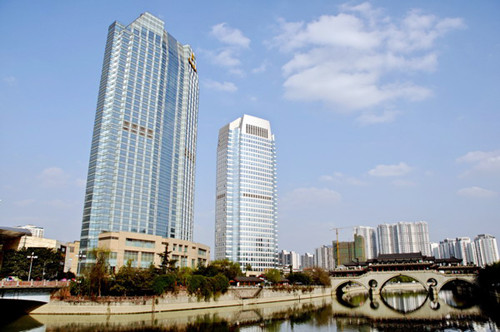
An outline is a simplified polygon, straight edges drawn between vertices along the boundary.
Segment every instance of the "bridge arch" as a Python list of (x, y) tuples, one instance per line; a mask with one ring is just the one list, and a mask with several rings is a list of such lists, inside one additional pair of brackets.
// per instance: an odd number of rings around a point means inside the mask
[(448, 278), (439, 284), (437, 290), (438, 292), (442, 290), (445, 286), (450, 284), (453, 283), (460, 282), (465, 283), (471, 286), (471, 287), (475, 287), (477, 286), (474, 280), (469, 279), (471, 278), (466, 278), (458, 277), (458, 276), (454, 278)]
[(406, 274), (404, 273), (399, 273), (391, 276), (387, 279), (380, 285), (379, 292), (383, 292), (382, 291), (389, 282), (395, 278), (402, 276), (413, 279), (414, 280), (420, 284), (426, 292), (430, 289), (429, 288), (427, 284), (427, 280), (424, 280), (411, 273)]
[[(365, 285), (364, 285), (358, 281), (352, 280), (348, 280), (337, 285), (334, 290), (337, 301), (341, 304), (347, 307), (354, 308), (364, 304), (368, 297), (369, 292)], [(364, 294), (364, 300), (359, 305), (355, 305), (344, 299), (344, 296), (348, 296), (352, 294)], [(343, 290), (345, 286), (350, 286), (348, 285), (353, 285), (361, 287), (360, 291), (359, 289), (350, 294), (349, 289), (348, 291), (344, 293)]]

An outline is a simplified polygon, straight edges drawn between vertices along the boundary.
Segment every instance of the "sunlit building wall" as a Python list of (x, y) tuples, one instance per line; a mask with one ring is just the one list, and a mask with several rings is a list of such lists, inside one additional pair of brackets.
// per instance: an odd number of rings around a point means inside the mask
[(365, 248), (365, 255), (367, 260), (372, 259), (377, 257), (377, 233), (375, 228), (367, 226), (355, 226), (354, 229), (354, 235), (362, 236), (364, 238)]
[(478, 260), (478, 265), (483, 267), (494, 263), (499, 261), (499, 255), (497, 243), (496, 239), (494, 236), (487, 234), (479, 234), (474, 240), (475, 247)]
[(277, 192), (276, 171), (276, 156), (275, 141), (269, 121), (249, 115), (245, 115), (221, 128), (219, 132), (217, 152), (215, 238), (215, 259), (228, 259), (238, 263), (243, 267), (250, 265), (253, 271), (264, 271), (278, 266)]
[(420, 252), (424, 255), (428, 256), (431, 254), (430, 245), (428, 226), (427, 222), (423, 221), (417, 222), (400, 222), (393, 224), (384, 224), (378, 225), (377, 230), (378, 248), (380, 254), (407, 253), (413, 253)]

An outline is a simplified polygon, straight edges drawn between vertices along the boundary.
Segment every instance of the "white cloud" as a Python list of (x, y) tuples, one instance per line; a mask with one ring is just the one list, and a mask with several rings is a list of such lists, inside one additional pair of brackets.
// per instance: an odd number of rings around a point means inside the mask
[(250, 39), (243, 35), (243, 33), (238, 29), (230, 27), (225, 23), (220, 23), (211, 27), (211, 34), (217, 38), (221, 42), (233, 46), (248, 48), (250, 44)]
[(260, 66), (253, 69), (252, 68), (252, 73), (258, 73), (265, 72), (267, 68), (267, 63), (265, 62), (260, 65)]
[(217, 65), (224, 67), (236, 67), (240, 65), (241, 64), (240, 60), (236, 57), (235, 52), (234, 50), (228, 49), (223, 49), (219, 51), (214, 53), (212, 52), (210, 53), (212, 57), (211, 58), (212, 62)]
[(7, 76), (3, 78), (3, 81), (9, 86), (15, 86), (17, 83), (17, 78), (13, 76)]
[(37, 201), (34, 199), (26, 199), (22, 200), (13, 202), (14, 205), (20, 207), (27, 207), (32, 205)]
[(396, 116), (401, 113), (398, 111), (385, 110), (382, 114), (377, 114), (370, 112), (365, 112), (360, 115), (357, 119), (357, 121), (361, 123), (363, 125), (367, 125), (383, 123), (388, 123), (393, 122), (396, 118)]
[(40, 179), (42, 186), (47, 187), (56, 187), (54, 188), (66, 186), (69, 182), (70, 176), (64, 172), (61, 168), (55, 167), (51, 167), (43, 170), (38, 177)]
[(296, 211), (299, 210), (309, 210), (317, 208), (322, 208), (337, 204), (341, 201), (341, 196), (338, 192), (325, 188), (320, 188), (310, 187), (308, 188), (297, 188), (287, 194), (283, 197), (281, 202), (283, 210), (291, 211), (292, 210)]
[(243, 34), (240, 30), (230, 27), (225, 23), (221, 23), (213, 26), (211, 29), (211, 34), (226, 46), (224, 46), (215, 51), (210, 51), (206, 52), (210, 58), (211, 62), (217, 65), (228, 69), (229, 73), (242, 76), (245, 74), (241, 68), (240, 54), (243, 49), (249, 48), (250, 43), (250, 39), (243, 35)]
[(465, 176), (473, 172), (488, 173), (493, 173), (500, 174), (500, 150), (495, 150), (493, 151), (475, 151), (469, 152), (463, 156), (458, 158), (456, 162), (471, 164), (472, 168), (461, 175)]
[(332, 182), (338, 184), (346, 184), (356, 186), (362, 186), (367, 185), (367, 183), (355, 177), (348, 176), (340, 172), (334, 172), (334, 174), (332, 175), (324, 175), (320, 177), (320, 181), (328, 182)]
[[(412, 83), (410, 73), (419, 72), (433, 72), (437, 66), (436, 41), (450, 31), (464, 27), (462, 19), (442, 19), (412, 11), (401, 21), (381, 16), (381, 10), (372, 8), (368, 2), (355, 7), (344, 5), (338, 15), (324, 15), (310, 22), (290, 22), (280, 21), (281, 33), (272, 41), (281, 51), (292, 54), (291, 58), (282, 68), (284, 76), (285, 97), (294, 100), (323, 102), (338, 112), (356, 111), (370, 109), (376, 106), (393, 103), (398, 100), (416, 101), (428, 98), (432, 95), (431, 89)], [(395, 114), (390, 112), (377, 116), (369, 113), (361, 116), (359, 120), (368, 123), (380, 123), (394, 120)], [(393, 80), (394, 74), (402, 74), (402, 80)]]
[(381, 177), (387, 177), (402, 176), (410, 172), (412, 169), (410, 166), (403, 162), (398, 163), (400, 164), (392, 165), (377, 165), (375, 168), (368, 171), (368, 174), (372, 176)]
[(206, 80), (205, 82), (204, 80), (204, 85), (209, 89), (228, 92), (233, 92), (237, 91), (237, 87), (234, 83), (230, 82), (219, 82), (211, 80)]
[(392, 184), (399, 187), (413, 187), (417, 185), (415, 182), (407, 180), (398, 179), (393, 181), (392, 180)]
[(465, 188), (458, 190), (457, 194), (461, 196), (475, 198), (489, 198), (498, 196), (498, 193), (495, 192), (490, 190), (475, 186), (471, 187)]

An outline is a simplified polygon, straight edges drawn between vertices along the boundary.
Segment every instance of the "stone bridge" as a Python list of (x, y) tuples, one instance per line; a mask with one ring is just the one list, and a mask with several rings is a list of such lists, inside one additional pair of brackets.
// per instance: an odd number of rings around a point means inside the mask
[(0, 312), (7, 315), (18, 315), (28, 313), (36, 308), (49, 302), (51, 294), (60, 288), (65, 287), (69, 285), (69, 281), (0, 281)]
[(399, 276), (404, 276), (411, 277), (423, 286), (426, 291), (430, 291), (439, 292), (443, 286), (452, 281), (462, 281), (471, 284), (475, 284), (475, 280), (476, 274), (460, 274), (442, 273), (435, 270), (410, 270), (406, 271), (380, 271), (376, 272), (372, 271), (360, 275), (337, 277), (331, 277), (332, 287), (335, 292), (336, 292), (338, 288), (352, 282), (362, 285), (368, 292), (370, 289), (373, 294), (379, 294), (380, 292), (392, 278)]

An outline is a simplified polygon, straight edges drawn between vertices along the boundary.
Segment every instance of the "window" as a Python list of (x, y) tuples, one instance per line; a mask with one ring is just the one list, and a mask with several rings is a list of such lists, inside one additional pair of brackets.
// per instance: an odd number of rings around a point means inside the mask
[(137, 267), (138, 257), (138, 252), (134, 251), (124, 251), (124, 264), (128, 264), (129, 260), (130, 262), (132, 267)]
[(130, 246), (142, 248), (153, 248), (155, 247), (155, 243), (154, 241), (140, 240), (127, 238), (126, 241), (125, 245), (128, 246)]

